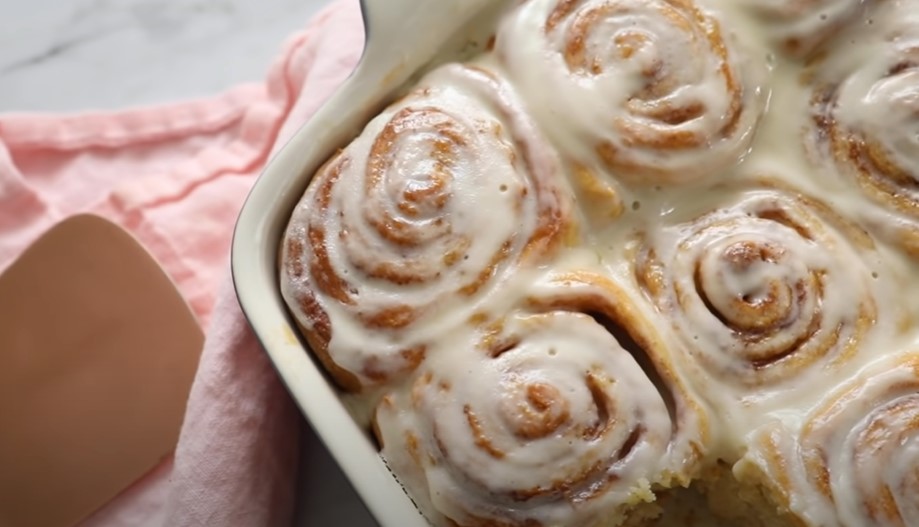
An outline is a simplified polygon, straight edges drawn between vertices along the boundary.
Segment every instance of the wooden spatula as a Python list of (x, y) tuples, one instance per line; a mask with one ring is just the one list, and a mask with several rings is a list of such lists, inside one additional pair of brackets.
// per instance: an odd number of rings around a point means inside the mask
[(115, 496), (174, 449), (203, 341), (202, 331), (177, 289), (154, 260), (126, 231), (99, 217), (80, 214), (57, 225), (36, 242), (0, 277), (0, 526), (60, 527), (74, 524)]

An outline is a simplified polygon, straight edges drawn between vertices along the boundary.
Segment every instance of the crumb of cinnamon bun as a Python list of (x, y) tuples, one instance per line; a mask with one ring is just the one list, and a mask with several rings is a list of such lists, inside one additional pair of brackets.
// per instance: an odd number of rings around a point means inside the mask
[(806, 527), (806, 523), (798, 516), (790, 512), (787, 497), (776, 485), (774, 481), (758, 467), (752, 464), (742, 463), (733, 468), (722, 462), (714, 475), (703, 482), (701, 486), (706, 494), (709, 506), (714, 513), (720, 517), (733, 522), (740, 522), (751, 527)]

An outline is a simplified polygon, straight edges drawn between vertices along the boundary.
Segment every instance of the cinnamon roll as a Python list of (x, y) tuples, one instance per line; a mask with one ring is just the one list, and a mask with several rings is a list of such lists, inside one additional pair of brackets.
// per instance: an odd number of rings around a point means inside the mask
[(806, 525), (901, 527), (919, 524), (919, 379), (919, 355), (908, 353), (884, 357), (835, 391), (800, 425), (777, 422), (754, 434), (750, 450), (733, 471), (742, 479), (755, 481), (769, 490), (774, 502)]
[(768, 33), (783, 51), (794, 57), (802, 58), (813, 54), (830, 39), (837, 35), (850, 24), (859, 20), (876, 0), (742, 0), (752, 13), (763, 21)]
[(568, 223), (568, 203), (558, 184), (558, 161), (522, 108), (510, 86), (485, 69), (452, 64), (430, 73), (415, 90), (371, 121), (359, 137), (328, 161), (316, 174), (291, 217), (281, 245), (280, 261), (282, 294), (314, 351), (339, 383), (350, 391), (384, 383), (414, 370), (422, 360), (432, 337), (465, 320), (473, 306), (518, 266), (538, 263), (559, 244)]
[(501, 24), (497, 36), (495, 52), (531, 106), (567, 153), (583, 166), (599, 168), (633, 184), (679, 183), (717, 175), (740, 160), (748, 148), (763, 107), (763, 68), (747, 60), (745, 48), (725, 31), (718, 16), (701, 8), (692, 0), (527, 0)]
[(804, 371), (817, 370), (826, 375), (857, 352), (878, 315), (873, 290), (873, 242), (869, 236), (812, 198), (777, 188), (761, 187), (736, 194), (727, 205), (686, 223), (665, 227), (644, 235), (635, 266), (636, 281), (661, 315), (669, 319), (701, 370), (695, 377), (705, 387), (713, 382), (738, 389), (742, 397), (761, 398), (772, 387), (800, 378)]
[[(879, 217), (871, 217), (867, 222), (919, 258), (919, 18), (914, 16), (904, 30), (896, 30), (877, 45), (865, 44), (868, 50), (853, 69), (843, 69), (851, 62), (847, 60), (829, 61), (819, 73), (813, 98), (813, 115), (815, 150), (844, 178), (856, 182), (861, 192), (886, 212)], [(911, 10), (903, 9), (903, 16), (915, 15), (919, 4), (914, 2)]]
[(700, 410), (672, 380), (672, 370), (654, 370), (653, 362), (634, 355), (633, 346), (658, 356), (663, 344), (629, 303), (624, 292), (608, 279), (589, 273), (560, 273), (536, 285), (526, 307), (466, 334), (464, 339), (453, 337), (424, 364), (410, 390), (388, 394), (377, 409), (376, 420), (385, 458), (418, 498), (428, 502), (430, 516), (458, 526), (574, 526), (615, 525), (653, 500), (655, 490), (689, 483), (707, 448), (707, 424)]

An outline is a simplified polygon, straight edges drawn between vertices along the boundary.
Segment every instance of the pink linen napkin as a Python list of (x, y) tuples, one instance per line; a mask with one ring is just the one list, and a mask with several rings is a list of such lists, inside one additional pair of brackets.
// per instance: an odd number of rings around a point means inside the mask
[(172, 277), (208, 333), (174, 457), (169, 458), (88, 519), (82, 525), (256, 526), (289, 524), (293, 510), (299, 417), (294, 406), (242, 316), (229, 277), (229, 246), (235, 220), (247, 193), (264, 164), (311, 115), (355, 67), (363, 45), (362, 24), (357, 0), (340, 0), (317, 15), (304, 31), (289, 39), (263, 84), (242, 85), (214, 98), (125, 111), (68, 115), (0, 114), (0, 271), (6, 268), (27, 245), (60, 220), (79, 212), (97, 213), (125, 227), (137, 237)]

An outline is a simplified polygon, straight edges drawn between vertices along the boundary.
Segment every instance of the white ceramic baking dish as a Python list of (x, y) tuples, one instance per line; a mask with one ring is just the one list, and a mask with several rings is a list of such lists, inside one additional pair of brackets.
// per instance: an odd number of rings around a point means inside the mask
[(495, 16), (505, 2), (490, 0), (362, 0), (366, 37), (362, 59), (352, 75), (273, 159), (257, 181), (240, 214), (232, 243), (232, 272), (240, 304), (254, 330), (292, 396), (377, 521), (384, 527), (421, 527), (427, 524), (380, 458), (369, 433), (352, 418), (336, 387), (332, 384), (300, 338), (280, 294), (277, 270), (277, 248), (289, 217), (316, 169), (337, 150), (356, 136), (366, 123), (418, 75), (434, 66), (478, 52), (492, 33)]

